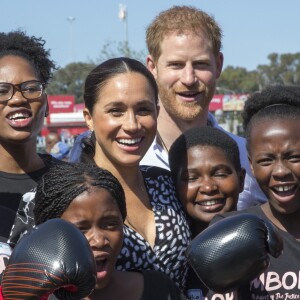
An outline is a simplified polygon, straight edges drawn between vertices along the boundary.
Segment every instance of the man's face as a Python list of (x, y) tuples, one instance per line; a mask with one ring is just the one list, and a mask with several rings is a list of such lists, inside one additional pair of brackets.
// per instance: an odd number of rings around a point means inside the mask
[(161, 43), (161, 54), (156, 63), (148, 57), (148, 66), (156, 78), (159, 89), (159, 97), (161, 102), (165, 109), (172, 118), (181, 120), (187, 122), (191, 122), (196, 119), (199, 115), (207, 114), (209, 105), (214, 93), (217, 79), (220, 75), (222, 69), (223, 57), (222, 53), (219, 53), (218, 58), (214, 55), (211, 44), (208, 38), (203, 33), (196, 34), (192, 32), (186, 32), (181, 34), (175, 33), (168, 34)]

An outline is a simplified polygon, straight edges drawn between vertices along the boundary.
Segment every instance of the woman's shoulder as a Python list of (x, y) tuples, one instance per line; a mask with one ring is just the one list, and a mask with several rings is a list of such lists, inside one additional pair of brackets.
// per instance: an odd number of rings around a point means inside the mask
[(163, 168), (158, 167), (154, 166), (141, 166), (140, 169), (141, 171), (148, 190), (149, 192), (151, 189), (151, 194), (158, 192), (156, 191), (165, 192), (169, 195), (171, 193), (174, 198), (176, 193), (174, 183), (172, 179), (170, 171)]
[(149, 177), (166, 176), (171, 177), (171, 172), (168, 170), (160, 167), (154, 166), (149, 166), (143, 165), (139, 167), (142, 172), (144, 177)]

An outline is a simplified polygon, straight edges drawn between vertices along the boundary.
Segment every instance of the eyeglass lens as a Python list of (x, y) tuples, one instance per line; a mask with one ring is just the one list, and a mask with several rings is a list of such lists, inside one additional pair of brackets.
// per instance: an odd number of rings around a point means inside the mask
[(11, 99), (16, 91), (17, 90), (21, 92), (24, 98), (29, 99), (34, 99), (38, 98), (42, 95), (43, 89), (43, 85), (41, 82), (37, 81), (28, 81), (17, 85), (15, 85), (8, 83), (0, 83), (0, 101), (6, 101)]

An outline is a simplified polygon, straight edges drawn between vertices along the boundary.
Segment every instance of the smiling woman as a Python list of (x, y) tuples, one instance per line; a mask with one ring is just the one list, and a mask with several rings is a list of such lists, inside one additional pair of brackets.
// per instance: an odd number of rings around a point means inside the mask
[(122, 185), (126, 195), (127, 216), (125, 220), (124, 232), (125, 236), (123, 246), (117, 265), (117, 270), (142, 269), (158, 270), (169, 275), (179, 286), (183, 286), (186, 273), (185, 256), (184, 252), (190, 240), (189, 230), (185, 215), (177, 198), (169, 171), (155, 167), (140, 167), (139, 163), (151, 145), (156, 134), (158, 108), (157, 104), (158, 94), (156, 83), (152, 74), (141, 62), (128, 58), (114, 58), (101, 64), (91, 71), (86, 80), (84, 96), (85, 104), (84, 117), (89, 128), (92, 132), (91, 137), (85, 140), (82, 155), (82, 161), (94, 163), (100, 167), (107, 169), (115, 175)]
[[(55, 162), (48, 155), (41, 156), (36, 153), (36, 139), (43, 125), (44, 119), (48, 112), (47, 97), (45, 90), (46, 85), (50, 79), (54, 64), (49, 57), (49, 53), (44, 47), (44, 41), (39, 38), (27, 36), (24, 32), (18, 31), (6, 33), (0, 33), (0, 124), (1, 128), (0, 137), (0, 205), (8, 208), (15, 212), (17, 211), (22, 196), (36, 186), (36, 182), (41, 175), (46, 171), (48, 166)], [(6, 225), (9, 233), (12, 223), (7, 223)]]

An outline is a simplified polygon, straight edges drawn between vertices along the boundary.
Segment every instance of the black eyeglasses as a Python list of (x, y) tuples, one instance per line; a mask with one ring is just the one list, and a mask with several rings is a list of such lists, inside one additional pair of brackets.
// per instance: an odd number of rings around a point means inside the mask
[(16, 91), (22, 92), (21, 93), (25, 99), (32, 100), (39, 98), (43, 94), (45, 86), (45, 84), (39, 81), (34, 80), (30, 80), (19, 84), (15, 84), (0, 82), (0, 101), (8, 101), (12, 98)]

